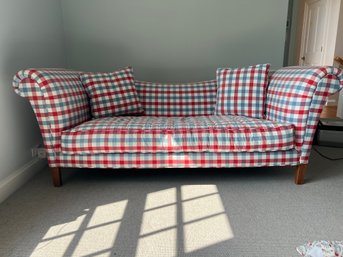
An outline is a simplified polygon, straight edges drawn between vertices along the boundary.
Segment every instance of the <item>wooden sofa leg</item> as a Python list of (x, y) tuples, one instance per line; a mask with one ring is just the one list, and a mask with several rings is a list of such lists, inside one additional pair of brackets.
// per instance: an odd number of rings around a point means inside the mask
[(62, 185), (61, 168), (57, 167), (53, 167), (55, 168), (51, 168), (51, 173), (54, 187), (61, 187)]
[(304, 184), (304, 178), (306, 170), (308, 165), (306, 164), (301, 164), (296, 166), (295, 180), (295, 184), (300, 185)]

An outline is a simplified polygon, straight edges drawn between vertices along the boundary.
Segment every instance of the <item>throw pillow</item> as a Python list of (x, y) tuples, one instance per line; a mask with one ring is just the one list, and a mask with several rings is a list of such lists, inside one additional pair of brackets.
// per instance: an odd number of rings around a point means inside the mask
[(90, 99), (91, 111), (93, 118), (125, 115), (130, 114), (139, 114), (144, 112), (141, 106), (135, 87), (134, 82), (133, 71), (131, 67), (127, 67), (110, 73), (85, 73), (81, 74), (80, 78)]
[(218, 68), (216, 76), (218, 89), (217, 94), (217, 98), (215, 114), (220, 115), (233, 115), (246, 116), (256, 118), (264, 118), (265, 104), (265, 93), (268, 82), (268, 73), (270, 64), (260, 64), (258, 65), (252, 66), (245, 68), (230, 69), (228, 68)]

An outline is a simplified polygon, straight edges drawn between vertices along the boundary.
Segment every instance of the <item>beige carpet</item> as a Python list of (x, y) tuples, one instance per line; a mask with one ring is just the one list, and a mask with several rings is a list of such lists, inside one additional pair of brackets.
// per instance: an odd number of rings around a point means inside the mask
[[(75, 256), (166, 257), (189, 256), (228, 256), (237, 257), (298, 256), (295, 247), (309, 240), (343, 240), (343, 161), (332, 162), (322, 158), (313, 151), (305, 186), (296, 186), (293, 182), (294, 169), (289, 168), (228, 169), (213, 170), (126, 170), (117, 172), (93, 170), (64, 170), (64, 187), (56, 188), (51, 187), (48, 170), (41, 172), (9, 199), (0, 205), (0, 256), (12, 257), (37, 256), (44, 257)], [(321, 148), (326, 154), (330, 154), (334, 157), (343, 156), (343, 149)]]

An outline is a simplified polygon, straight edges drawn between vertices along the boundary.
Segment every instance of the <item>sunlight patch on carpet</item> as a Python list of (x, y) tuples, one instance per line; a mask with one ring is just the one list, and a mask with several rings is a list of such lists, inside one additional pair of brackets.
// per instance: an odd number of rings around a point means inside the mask
[(190, 185), (181, 187), (183, 217), (184, 229), (184, 247), (186, 253), (192, 252), (233, 238), (233, 233), (220, 196), (215, 185)]
[(97, 206), (93, 212), (89, 209), (84, 210), (85, 214), (81, 215), (74, 220), (53, 226), (49, 229), (32, 253), (29, 257), (44, 256), (48, 253), (55, 257), (72, 256), (84, 256), (88, 255), (105, 256), (110, 256), (112, 248), (116, 239), (125, 211), (128, 201), (129, 200), (124, 200), (118, 202)]
[(150, 193), (147, 195), (140, 232), (140, 236), (136, 252), (136, 257), (148, 256), (151, 257), (173, 257), (178, 255), (178, 250), (182, 250), (186, 253), (192, 252), (220, 243), (224, 242), (233, 238), (233, 233), (220, 196), (216, 185), (185, 185), (180, 188), (172, 188)]

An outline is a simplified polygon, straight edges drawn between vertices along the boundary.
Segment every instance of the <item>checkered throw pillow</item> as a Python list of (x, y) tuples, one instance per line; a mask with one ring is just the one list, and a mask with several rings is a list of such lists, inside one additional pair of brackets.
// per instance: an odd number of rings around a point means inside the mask
[(215, 114), (220, 115), (235, 115), (259, 118), (264, 118), (265, 94), (268, 81), (268, 73), (270, 64), (260, 64), (258, 65), (252, 66), (245, 68), (230, 69), (228, 68), (218, 68), (216, 76), (218, 88), (217, 95), (217, 100)]
[(116, 116), (128, 114), (139, 114), (144, 112), (141, 106), (135, 87), (134, 82), (133, 71), (131, 67), (127, 67), (110, 73), (83, 73), (80, 77), (83, 84), (90, 99), (91, 111), (93, 118)]

